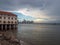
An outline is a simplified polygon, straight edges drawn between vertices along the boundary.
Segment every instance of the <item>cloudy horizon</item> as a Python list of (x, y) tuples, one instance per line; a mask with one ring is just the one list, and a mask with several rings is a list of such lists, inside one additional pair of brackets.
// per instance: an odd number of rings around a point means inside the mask
[[(21, 18), (17, 20), (27, 19), (26, 20), (28, 19), (28, 20), (33, 20), (34, 22), (38, 22), (39, 23), (39, 22), (42, 22), (43, 23), (43, 22), (46, 22), (47, 23), (47, 22), (50, 22), (53, 23), (53, 22), (60, 23), (60, 0), (0, 0), (0, 10), (3, 10), (3, 11), (8, 11), (16, 14), (16, 15), (18, 15), (18, 18)], [(20, 13), (19, 16), (18, 13)], [(23, 16), (22, 16), (23, 15)], [(24, 17), (25, 16), (25, 17)], [(24, 18), (23, 17), (24, 17)]]

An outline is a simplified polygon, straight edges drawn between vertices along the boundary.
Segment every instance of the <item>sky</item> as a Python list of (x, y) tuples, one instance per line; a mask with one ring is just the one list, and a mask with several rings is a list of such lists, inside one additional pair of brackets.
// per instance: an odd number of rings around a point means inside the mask
[(18, 20), (21, 21), (25, 19), (28, 20), (32, 20), (37, 23), (60, 23), (60, 0), (0, 0), (0, 10), (11, 12), (17, 15), (18, 15)]

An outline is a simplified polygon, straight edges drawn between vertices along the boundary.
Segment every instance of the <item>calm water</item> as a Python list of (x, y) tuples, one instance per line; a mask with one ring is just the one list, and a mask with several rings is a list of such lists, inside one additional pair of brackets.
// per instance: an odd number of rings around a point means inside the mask
[(26, 42), (30, 45), (60, 45), (60, 25), (46, 25), (34, 24), (19, 24), (18, 27), (18, 33), (17, 34), (19, 39), (20, 39)]

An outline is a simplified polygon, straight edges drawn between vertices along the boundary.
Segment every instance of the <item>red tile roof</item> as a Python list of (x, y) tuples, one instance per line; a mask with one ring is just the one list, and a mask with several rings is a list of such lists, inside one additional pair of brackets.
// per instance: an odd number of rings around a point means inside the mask
[(18, 16), (14, 14), (13, 13), (4, 11), (0, 11), (0, 15), (4, 15), (13, 16)]

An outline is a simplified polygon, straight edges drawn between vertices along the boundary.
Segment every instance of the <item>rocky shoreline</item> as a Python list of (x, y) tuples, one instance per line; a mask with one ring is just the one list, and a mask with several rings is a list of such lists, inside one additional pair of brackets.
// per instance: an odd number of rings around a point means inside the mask
[(13, 32), (5, 31), (0, 31), (0, 45), (21, 45), (20, 43), (20, 39), (19, 41), (14, 34), (11, 33)]

